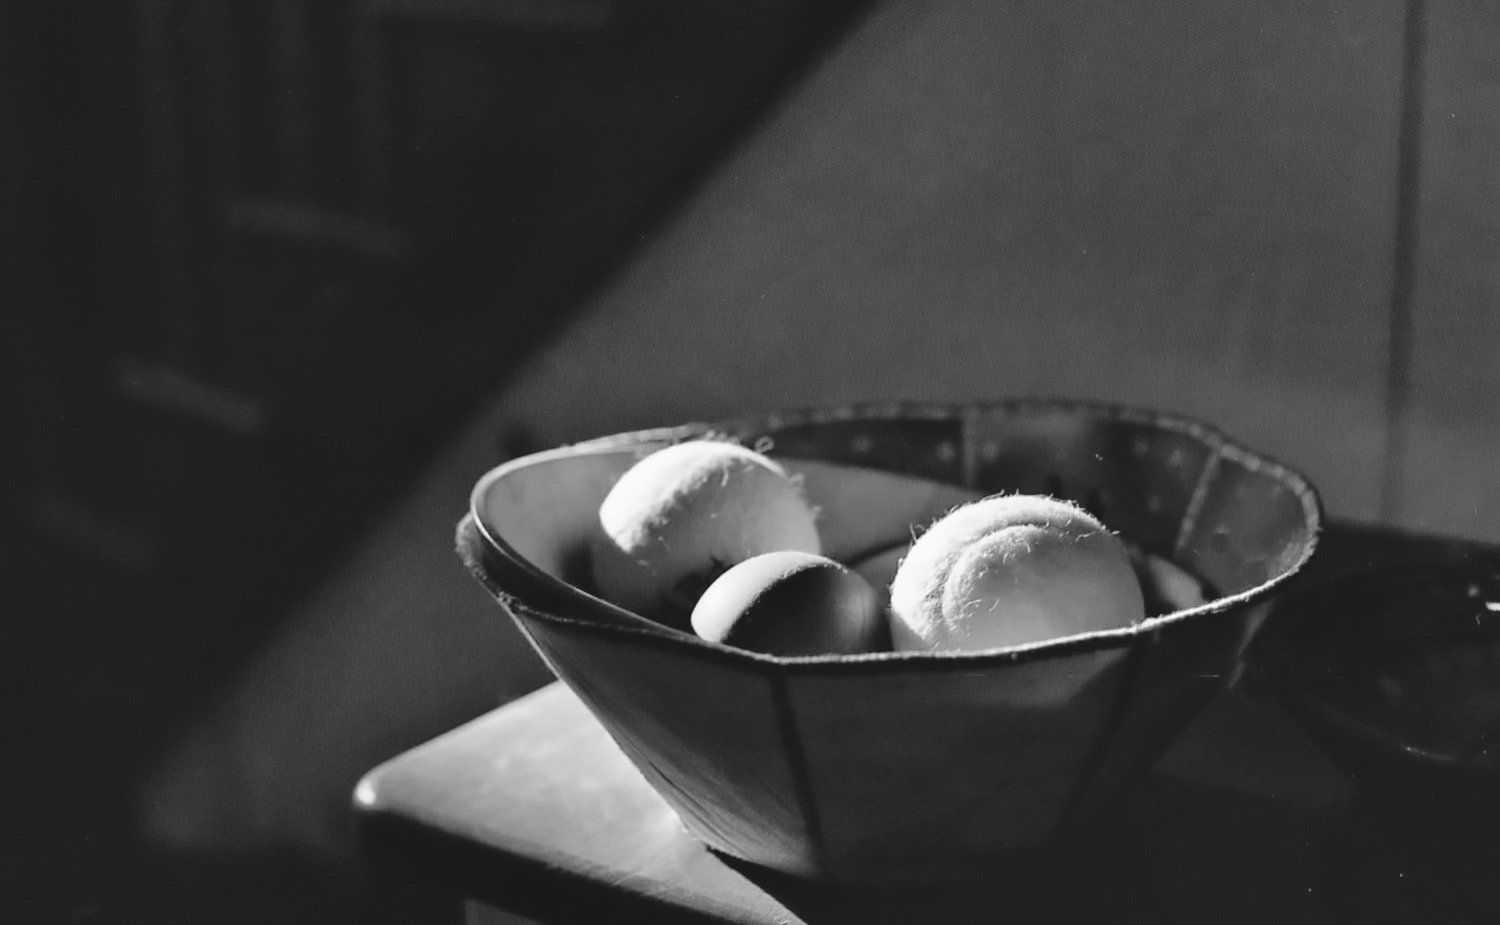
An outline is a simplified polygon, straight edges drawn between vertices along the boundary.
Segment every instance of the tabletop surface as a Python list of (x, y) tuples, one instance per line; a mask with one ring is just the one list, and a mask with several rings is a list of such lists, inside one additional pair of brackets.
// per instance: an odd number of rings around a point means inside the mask
[[(1022, 921), (1093, 921), (1103, 914), (1133, 921), (1231, 922), (1410, 921), (1430, 918), (1434, 891), (1420, 884), (1374, 814), (1365, 811), (1350, 785), (1270, 698), (1240, 689), (1225, 692), (1208, 706), (1074, 867), (1008, 884), (1000, 870), (993, 881), (968, 888), (886, 891), (838, 891), (782, 877), (717, 855), (694, 839), (571, 691), (555, 682), (370, 770), (354, 791), (362, 846), (373, 862), (424, 875), (463, 895), (548, 922), (598, 918), (662, 922), (822, 923), (826, 922), (993, 921), (998, 913)], [(1349, 571), (1411, 561), (1500, 561), (1495, 548), (1337, 522), (1326, 529), (1313, 581)]]

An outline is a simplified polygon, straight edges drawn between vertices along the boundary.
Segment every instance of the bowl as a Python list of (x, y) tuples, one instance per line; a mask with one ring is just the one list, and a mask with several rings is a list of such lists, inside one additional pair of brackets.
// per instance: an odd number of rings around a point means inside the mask
[(1378, 815), (1397, 840), (1412, 873), (1450, 893), (1458, 889), (1493, 913), (1500, 913), (1500, 890), (1491, 874), (1500, 859), (1500, 844), (1493, 835), (1500, 824), (1500, 572), (1478, 563), (1431, 562), (1382, 571), (1350, 573), (1286, 597), (1268, 617), (1247, 655), (1261, 684), (1269, 685), (1330, 759), (1356, 785), (1361, 810)]
[[(1165, 750), (1201, 705), (1227, 682), (1267, 605), (1313, 557), (1322, 518), (1317, 494), (1305, 477), (1198, 421), (1144, 409), (1090, 402), (1022, 399), (961, 404), (873, 404), (792, 411), (610, 436), (511, 460), (480, 478), (458, 532), (459, 553), (553, 670), (579, 696), (691, 832), (716, 852), (781, 873), (836, 884), (918, 885), (972, 879), (1067, 854)], [(665, 445), (710, 434), (771, 454), (797, 477), (817, 510), (826, 555), (852, 564), (885, 553), (954, 505), (994, 492), (1045, 493), (1078, 501), (1135, 548), (1152, 613), (1139, 625), (1029, 645), (972, 653), (896, 653), (778, 658), (706, 642), (614, 606), (589, 592), (587, 550), (600, 502), (616, 479), (641, 456)]]

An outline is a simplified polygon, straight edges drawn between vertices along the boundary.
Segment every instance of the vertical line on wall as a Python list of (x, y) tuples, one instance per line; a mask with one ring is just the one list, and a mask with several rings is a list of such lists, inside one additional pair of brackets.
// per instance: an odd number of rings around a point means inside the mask
[(1385, 444), (1379, 517), (1382, 522), (1394, 522), (1399, 510), (1408, 442), (1410, 387), (1413, 329), (1413, 299), (1416, 272), (1420, 195), (1426, 44), (1426, 0), (1407, 0), (1403, 34), (1397, 170), (1396, 211), (1393, 248), (1385, 403)]

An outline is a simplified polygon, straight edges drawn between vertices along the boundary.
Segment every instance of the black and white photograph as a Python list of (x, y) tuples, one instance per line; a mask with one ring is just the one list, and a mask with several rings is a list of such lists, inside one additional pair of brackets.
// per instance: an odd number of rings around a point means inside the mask
[(1500, 919), (1500, 4), (1487, 0), (1130, 3), (1123, 0), (56, 0), (0, 3), (0, 555), (5, 787), (0, 922), (74, 925), (614, 925), (977, 925), (981, 923), (1489, 923)]

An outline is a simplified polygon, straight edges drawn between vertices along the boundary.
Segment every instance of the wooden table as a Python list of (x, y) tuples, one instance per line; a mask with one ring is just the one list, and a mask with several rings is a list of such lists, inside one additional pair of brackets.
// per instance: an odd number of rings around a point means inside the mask
[[(1074, 867), (1010, 883), (999, 870), (992, 882), (964, 889), (842, 892), (792, 880), (717, 855), (692, 838), (572, 692), (555, 683), (377, 766), (360, 781), (353, 798), (362, 844), (373, 863), (420, 875), (468, 899), (544, 921), (803, 923), (849, 922), (1092, 921), (1106, 915), (1122, 921), (1213, 922), (1424, 921), (1432, 918), (1440, 891), (1419, 880), (1379, 820), (1268, 695), (1237, 687), (1212, 702)], [(1500, 562), (1494, 547), (1337, 522), (1328, 528), (1311, 581), (1358, 569), (1419, 560)]]

